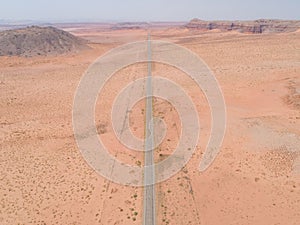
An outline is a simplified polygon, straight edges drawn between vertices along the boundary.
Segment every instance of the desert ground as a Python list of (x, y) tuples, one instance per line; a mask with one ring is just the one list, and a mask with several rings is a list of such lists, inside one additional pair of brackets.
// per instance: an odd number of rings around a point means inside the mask
[[(195, 153), (187, 165), (177, 174), (166, 181), (156, 185), (157, 224), (168, 225), (219, 225), (296, 225), (300, 223), (300, 32), (261, 34), (214, 31), (194, 31), (184, 28), (159, 28), (151, 30), (152, 39), (172, 42), (185, 47), (197, 54), (212, 70), (223, 92), (227, 110), (227, 127), (221, 151), (209, 169), (200, 173), (198, 167), (210, 135), (211, 117), (205, 96), (193, 80), (180, 70), (158, 63), (153, 63), (153, 76), (161, 76), (173, 80), (186, 90), (196, 106), (201, 124), (201, 136)], [(87, 164), (77, 147), (72, 128), (72, 110), (75, 91), (83, 74), (96, 59), (113, 48), (129, 42), (147, 40), (147, 29), (112, 30), (86, 26), (63, 27), (78, 37), (88, 39), (90, 48), (80, 52), (55, 56), (13, 57), (1, 56), (0, 62), (0, 224), (98, 224), (107, 225), (142, 224), (143, 206), (143, 188), (125, 186), (111, 182), (98, 174)], [(132, 151), (121, 145), (116, 138), (110, 123), (111, 106), (120, 89), (136, 79), (147, 76), (147, 63), (139, 63), (119, 70), (107, 84), (98, 98), (96, 109), (96, 122), (100, 138), (116, 158), (129, 164), (143, 166), (143, 153)], [(161, 99), (154, 99), (154, 115), (163, 119), (168, 126), (166, 137), (155, 153), (155, 160), (159, 161), (171, 154), (178, 142), (181, 126), (178, 114), (171, 104)], [(144, 138), (145, 101), (139, 101), (130, 111), (130, 128), (137, 137)]]

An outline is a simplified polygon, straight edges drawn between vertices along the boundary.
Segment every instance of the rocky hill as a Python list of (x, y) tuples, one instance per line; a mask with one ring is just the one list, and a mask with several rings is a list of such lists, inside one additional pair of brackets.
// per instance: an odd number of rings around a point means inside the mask
[(296, 21), (274, 20), (267, 20), (263, 19), (252, 21), (205, 21), (198, 19), (194, 19), (184, 26), (189, 29), (203, 30), (204, 31), (218, 29), (222, 31), (236, 31), (244, 33), (273, 33), (292, 32), (300, 29), (300, 21)]
[(49, 55), (55, 55), (67, 53), (72, 52), (77, 52), (81, 50), (89, 48), (86, 41), (71, 34), (67, 32), (57, 29), (53, 27), (42, 27), (32, 26), (26, 28), (13, 30), (9, 30), (0, 32), (0, 56), (26, 56)]

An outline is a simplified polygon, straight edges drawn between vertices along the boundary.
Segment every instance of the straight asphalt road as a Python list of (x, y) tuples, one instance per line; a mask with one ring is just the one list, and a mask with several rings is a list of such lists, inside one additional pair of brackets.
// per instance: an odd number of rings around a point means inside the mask
[(149, 32), (148, 35), (148, 73), (146, 87), (146, 116), (145, 139), (145, 163), (144, 180), (144, 184), (151, 184), (144, 187), (144, 206), (143, 225), (155, 225), (156, 223), (155, 195), (155, 171), (154, 167), (146, 167), (149, 166), (154, 165), (154, 151), (153, 146), (154, 148), (153, 117), (153, 110), (152, 87), (152, 64), (151, 60), (152, 56), (151, 45), (151, 37)]

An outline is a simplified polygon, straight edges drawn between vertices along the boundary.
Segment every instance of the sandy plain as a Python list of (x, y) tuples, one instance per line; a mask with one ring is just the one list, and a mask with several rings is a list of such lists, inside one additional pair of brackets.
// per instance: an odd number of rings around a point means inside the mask
[[(153, 75), (166, 77), (176, 82), (188, 92), (197, 108), (201, 123), (201, 137), (196, 151), (189, 163), (182, 171), (163, 183), (157, 184), (157, 224), (203, 224), (208, 225), (227, 224), (248, 225), (283, 224), (300, 225), (300, 52), (300, 32), (280, 34), (242, 34), (234, 32), (198, 32), (175, 28), (152, 30), (153, 39), (169, 41), (184, 46), (197, 54), (204, 60), (214, 73), (223, 91), (227, 109), (227, 129), (221, 151), (211, 167), (202, 173), (197, 170), (209, 137), (210, 125), (210, 115), (206, 99), (195, 83), (184, 73), (171, 67), (160, 64), (153, 64)], [(81, 77), (90, 64), (97, 58), (114, 47), (137, 40), (147, 40), (147, 30), (119, 30), (113, 31), (77, 28), (72, 30), (73, 34), (89, 39), (92, 49), (80, 53), (60, 56), (24, 58), (14, 57), (1, 57), (0, 64), (0, 151), (0, 224), (123, 224), (142, 224), (143, 204), (143, 189), (118, 185), (100, 176), (85, 162), (78, 149), (73, 135), (72, 120), (72, 110), (74, 95)], [(103, 90), (96, 107), (96, 120), (99, 136), (119, 160), (135, 165), (143, 166), (143, 153), (130, 151), (116, 140), (110, 121), (110, 110), (112, 102), (119, 90), (129, 82), (147, 75), (147, 64), (140, 63), (118, 71)], [(180, 121), (176, 112), (170, 104), (160, 99), (154, 99), (154, 114), (163, 119), (169, 128), (165, 139), (156, 151), (155, 158), (159, 161), (171, 154), (179, 139)], [(133, 133), (142, 138), (144, 133), (144, 122), (145, 102), (141, 101), (130, 110), (130, 122)]]

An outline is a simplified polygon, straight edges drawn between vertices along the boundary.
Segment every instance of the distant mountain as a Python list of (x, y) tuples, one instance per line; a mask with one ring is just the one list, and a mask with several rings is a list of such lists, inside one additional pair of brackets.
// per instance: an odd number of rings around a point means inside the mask
[(118, 23), (112, 26), (111, 29), (114, 30), (121, 30), (126, 29), (127, 31), (127, 29), (131, 30), (138, 29), (147, 29), (149, 27), (149, 23), (143, 22), (124, 22), (122, 23)]

